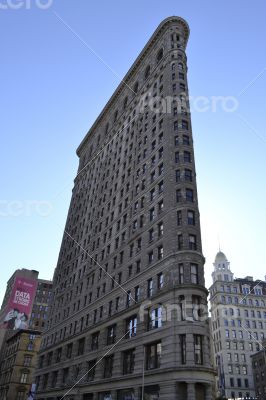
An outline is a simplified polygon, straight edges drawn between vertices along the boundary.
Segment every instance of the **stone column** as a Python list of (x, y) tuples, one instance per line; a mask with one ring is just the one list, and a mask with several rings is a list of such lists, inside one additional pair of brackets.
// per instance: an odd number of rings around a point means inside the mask
[(193, 334), (189, 333), (186, 336), (186, 359), (187, 365), (195, 365), (194, 347), (194, 339)]
[(193, 382), (188, 382), (187, 385), (187, 400), (196, 400), (195, 383)]
[(210, 367), (210, 358), (208, 341), (208, 337), (205, 335), (204, 334), (203, 341), (203, 361), (205, 366)]
[(187, 295), (186, 293), (185, 299), (185, 303), (184, 301), (183, 307), (185, 311), (185, 315), (186, 321), (191, 322), (195, 321), (194, 320), (193, 316), (192, 303), (192, 295)]
[(176, 383), (174, 382), (168, 382), (170, 383), (160, 384), (160, 400), (175, 400), (177, 395), (176, 392)]
[(116, 390), (112, 390), (111, 393), (112, 400), (117, 400), (117, 391)]
[(205, 399), (208, 400), (212, 400), (212, 386), (211, 384), (207, 384), (206, 387), (206, 394)]

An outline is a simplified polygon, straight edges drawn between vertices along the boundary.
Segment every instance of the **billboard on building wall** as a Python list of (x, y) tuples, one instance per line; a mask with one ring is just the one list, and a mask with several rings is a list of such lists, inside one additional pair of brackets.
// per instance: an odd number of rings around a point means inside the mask
[(16, 277), (13, 286), (9, 300), (5, 310), (4, 319), (2, 322), (2, 327), (11, 330), (24, 329), (28, 329), (30, 316), (32, 309), (33, 304), (36, 293), (37, 285), (38, 284), (37, 280), (20, 277)]

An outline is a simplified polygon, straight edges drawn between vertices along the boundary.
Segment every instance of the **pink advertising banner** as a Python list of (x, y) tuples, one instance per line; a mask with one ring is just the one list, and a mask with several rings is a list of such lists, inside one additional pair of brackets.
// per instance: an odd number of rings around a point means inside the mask
[(7, 305), (5, 314), (4, 319), (4, 328), (13, 330), (22, 329), (27, 329), (29, 325), (29, 321), (36, 292), (38, 281), (21, 277), (16, 277), (14, 283), (11, 293), (11, 295)]

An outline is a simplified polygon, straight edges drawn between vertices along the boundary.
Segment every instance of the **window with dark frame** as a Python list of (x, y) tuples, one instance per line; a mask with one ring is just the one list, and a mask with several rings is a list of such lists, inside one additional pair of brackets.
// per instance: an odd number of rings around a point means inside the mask
[(191, 264), (190, 266), (191, 282), (191, 283), (196, 284), (198, 284), (198, 265), (196, 264)]
[(180, 342), (180, 346), (181, 358), (181, 362), (182, 364), (186, 364), (186, 336), (185, 334), (181, 334), (180, 336), (179, 334)]
[(203, 343), (203, 339), (202, 335), (194, 335), (194, 356), (195, 364), (202, 365), (203, 363), (203, 346), (202, 348)]
[(160, 367), (161, 357), (161, 342), (157, 342), (155, 343), (154, 343), (146, 345), (146, 369), (149, 370), (156, 369)]
[(125, 330), (126, 336), (124, 336), (128, 339), (129, 338), (135, 337), (137, 333), (137, 315), (134, 315), (126, 319), (126, 326)]
[(135, 349), (131, 349), (126, 351), (123, 353), (123, 375), (125, 375), (130, 374), (134, 372), (135, 358)]
[(113, 369), (114, 355), (109, 355), (111, 356), (106, 356), (104, 359), (104, 370), (103, 377), (106, 378), (110, 378), (112, 377)]
[(107, 329), (107, 345), (110, 345), (115, 343), (116, 341), (116, 324), (114, 324), (110, 326)]

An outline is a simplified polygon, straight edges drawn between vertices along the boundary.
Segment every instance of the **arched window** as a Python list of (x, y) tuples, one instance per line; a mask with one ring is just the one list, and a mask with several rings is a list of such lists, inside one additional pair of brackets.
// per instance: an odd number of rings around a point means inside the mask
[(137, 81), (134, 85), (134, 89), (133, 90), (135, 94), (139, 91), (138, 90), (139, 85)]
[(144, 76), (146, 80), (150, 74), (150, 65), (148, 65), (145, 70), (145, 73)]
[(164, 53), (162, 48), (158, 51), (157, 56), (157, 62), (159, 62), (163, 57), (163, 55)]
[(185, 70), (184, 69), (184, 67), (182, 63), (180, 63), (182, 62), (178, 63), (178, 69), (181, 71)]
[(105, 129), (105, 134), (109, 133), (108, 132), (109, 127), (109, 123), (107, 123)]
[(114, 114), (114, 122), (116, 122), (118, 115), (118, 111), (116, 110)]

